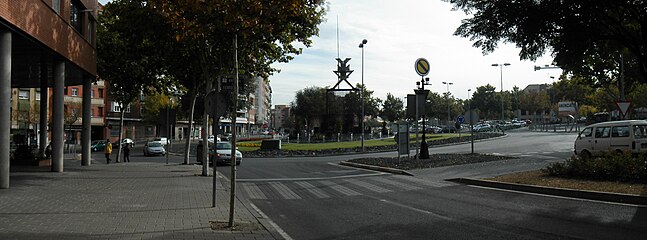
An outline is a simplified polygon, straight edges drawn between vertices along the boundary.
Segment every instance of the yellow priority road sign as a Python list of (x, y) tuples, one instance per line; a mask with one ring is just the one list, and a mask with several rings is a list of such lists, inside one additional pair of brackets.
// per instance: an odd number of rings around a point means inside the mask
[(415, 69), (418, 75), (423, 76), (429, 75), (428, 74), (430, 70), (430, 65), (428, 61), (424, 58), (420, 58), (415, 61)]

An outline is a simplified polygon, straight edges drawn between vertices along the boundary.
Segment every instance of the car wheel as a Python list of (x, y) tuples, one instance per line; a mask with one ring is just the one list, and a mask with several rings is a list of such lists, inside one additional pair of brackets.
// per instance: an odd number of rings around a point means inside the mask
[(580, 158), (585, 159), (587, 160), (591, 158), (591, 156), (592, 156), (590, 152), (586, 150), (582, 150), (579, 155)]
[(241, 161), (237, 161), (236, 164), (237, 166), (241, 164)]

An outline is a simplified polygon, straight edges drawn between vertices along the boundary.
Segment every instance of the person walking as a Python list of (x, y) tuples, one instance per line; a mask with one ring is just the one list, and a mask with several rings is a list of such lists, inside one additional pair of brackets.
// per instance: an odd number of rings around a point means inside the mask
[(130, 162), (130, 156), (131, 144), (129, 143), (125, 145), (124, 150), (124, 162)]
[(108, 165), (111, 161), (110, 156), (112, 152), (112, 145), (109, 139), (106, 140), (105, 151), (105, 155), (107, 163)]

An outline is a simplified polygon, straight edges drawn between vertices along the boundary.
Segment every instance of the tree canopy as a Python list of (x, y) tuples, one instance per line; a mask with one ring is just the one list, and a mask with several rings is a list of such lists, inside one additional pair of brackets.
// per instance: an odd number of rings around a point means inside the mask
[(644, 33), (647, 28), (647, 1), (619, 0), (614, 1), (602, 0), (573, 0), (569, 1), (555, 0), (492, 1), (472, 0), (443, 0), (452, 4), (455, 10), (462, 10), (472, 17), (463, 20), (454, 34), (474, 40), (473, 46), (480, 48), (485, 54), (494, 51), (501, 42), (516, 44), (520, 51), (519, 55), (521, 59), (535, 60), (547, 52), (552, 52), (555, 63), (567, 72), (587, 77), (595, 83), (604, 86), (609, 85), (612, 79), (619, 79), (619, 62), (623, 61), (626, 69), (625, 74), (629, 82), (636, 81), (645, 83), (647, 78), (647, 37)]

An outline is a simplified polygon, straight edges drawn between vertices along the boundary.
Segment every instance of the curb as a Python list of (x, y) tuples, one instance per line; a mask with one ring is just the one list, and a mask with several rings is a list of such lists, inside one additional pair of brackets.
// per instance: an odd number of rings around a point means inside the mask
[(626, 194), (602, 192), (582, 190), (578, 190), (530, 185), (499, 182), (494, 181), (468, 178), (456, 178), (452, 179), (445, 179), (448, 181), (471, 185), (494, 188), (542, 194), (574, 198), (602, 201), (617, 203), (640, 205), (647, 206), (647, 197)]
[(342, 161), (338, 164), (345, 166), (372, 170), (377, 171), (403, 175), (414, 176), (414, 174), (404, 170), (392, 168), (384, 167), (377, 166), (364, 164), (356, 163), (346, 161)]

